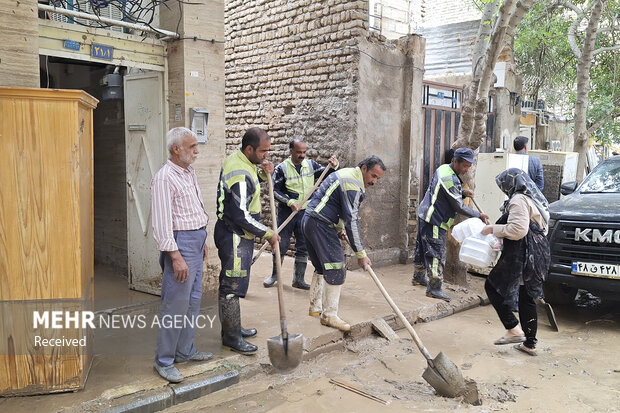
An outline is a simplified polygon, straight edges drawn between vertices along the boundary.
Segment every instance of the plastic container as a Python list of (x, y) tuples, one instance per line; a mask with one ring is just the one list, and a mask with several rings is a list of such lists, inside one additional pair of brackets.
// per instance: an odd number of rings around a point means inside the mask
[(458, 243), (462, 243), (466, 238), (480, 233), (485, 225), (483, 221), (478, 218), (470, 218), (456, 225), (452, 229), (452, 237), (456, 239)]
[(497, 256), (497, 251), (495, 251), (483, 235), (482, 238), (475, 236), (466, 237), (462, 243), (459, 254), (459, 258), (462, 262), (481, 267), (487, 267), (494, 261)]

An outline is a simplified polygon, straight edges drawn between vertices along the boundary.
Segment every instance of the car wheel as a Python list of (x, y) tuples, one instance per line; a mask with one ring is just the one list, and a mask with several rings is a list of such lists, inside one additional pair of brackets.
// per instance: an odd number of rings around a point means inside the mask
[(543, 289), (545, 297), (545, 301), (551, 304), (569, 304), (573, 303), (577, 293), (578, 289), (576, 288), (567, 286), (563, 284), (554, 284), (546, 283), (543, 285)]

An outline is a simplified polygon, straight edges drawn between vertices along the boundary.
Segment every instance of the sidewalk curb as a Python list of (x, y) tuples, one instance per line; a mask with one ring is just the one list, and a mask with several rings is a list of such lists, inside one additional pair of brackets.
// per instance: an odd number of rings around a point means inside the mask
[(151, 413), (163, 410), (172, 406), (198, 398), (230, 386), (239, 382), (239, 372), (235, 370), (231, 370), (223, 373), (215, 375), (209, 374), (201, 374), (191, 377), (183, 382), (176, 384), (169, 384), (161, 388), (144, 391), (124, 396), (114, 400), (111, 406), (104, 411), (107, 413)]

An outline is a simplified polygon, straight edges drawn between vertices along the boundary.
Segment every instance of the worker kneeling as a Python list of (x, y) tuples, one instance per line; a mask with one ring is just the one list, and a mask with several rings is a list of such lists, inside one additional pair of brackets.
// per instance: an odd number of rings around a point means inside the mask
[(321, 185), (312, 197), (307, 207), (302, 222), (302, 229), (306, 238), (309, 256), (315, 269), (310, 288), (310, 301), (309, 316), (320, 317), (320, 323), (346, 332), (350, 330), (350, 325), (338, 317), (338, 307), (341, 289), (346, 273), (344, 254), (339, 239), (346, 239), (347, 235), (361, 267), (365, 269), (372, 264), (364, 249), (360, 234), (359, 213), (360, 206), (365, 197), (365, 189), (375, 184), (383, 175), (386, 168), (380, 158), (373, 155), (364, 159), (354, 168), (345, 168), (331, 174)]

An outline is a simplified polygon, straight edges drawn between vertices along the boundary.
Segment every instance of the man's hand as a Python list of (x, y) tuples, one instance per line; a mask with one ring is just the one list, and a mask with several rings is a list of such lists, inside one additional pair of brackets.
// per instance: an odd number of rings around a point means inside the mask
[(481, 213), (480, 215), (480, 219), (486, 224), (488, 225), (490, 224), (489, 217), (487, 214)]
[(463, 189), (462, 192), (462, 196), (464, 197), (468, 197), (473, 198), (474, 196), (474, 191), (472, 190), (467, 189)]
[(188, 279), (189, 269), (184, 259), (178, 250), (175, 251), (171, 251), (167, 253), (171, 256), (174, 273), (174, 279), (178, 282), (183, 283)]
[(205, 242), (203, 253), (203, 261), (206, 261), (208, 256), (208, 248)]
[(268, 161), (265, 161), (261, 163), (260, 166), (266, 174), (271, 175), (273, 174), (274, 170), (274, 166), (272, 162)]
[(493, 232), (493, 227), (491, 225), (487, 225), (482, 229), (481, 234), (484, 235), (492, 234)]
[(344, 240), (348, 242), (347, 235), (345, 230), (343, 230), (338, 233), (338, 236), (340, 240)]
[(334, 168), (336, 168), (338, 165), (338, 161), (336, 157), (335, 156), (331, 156), (328, 161), (329, 161), (329, 164)]
[(267, 239), (273, 251), (275, 250), (275, 246), (280, 242), (281, 238), (278, 234), (274, 234), (271, 238)]
[(372, 265), (371, 260), (367, 257), (363, 257), (365, 258), (358, 258), (358, 262), (359, 266), (365, 270), (368, 270), (368, 266), (369, 267)]
[(293, 202), (290, 206), (291, 210), (293, 211), (297, 211), (301, 208), (296, 204), (298, 203)]

